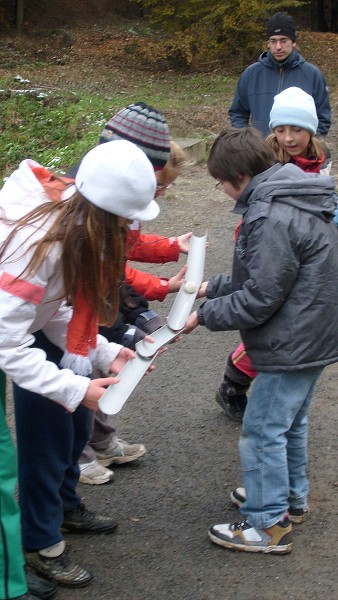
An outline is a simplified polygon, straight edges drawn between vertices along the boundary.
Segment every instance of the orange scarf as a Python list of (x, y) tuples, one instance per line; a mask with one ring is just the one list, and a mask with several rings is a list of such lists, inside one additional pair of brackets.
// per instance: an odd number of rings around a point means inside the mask
[[(98, 329), (98, 320), (94, 317), (80, 286), (76, 293), (72, 317), (68, 324), (67, 335), (66, 350), (59, 365), (63, 368), (68, 368), (78, 375), (89, 376), (92, 371), (92, 361), (95, 355)], [(74, 183), (74, 179), (64, 178), (57, 179), (48, 170), (41, 166), (31, 166), (30, 168), (48, 196), (53, 201), (61, 201), (63, 193), (69, 185)]]

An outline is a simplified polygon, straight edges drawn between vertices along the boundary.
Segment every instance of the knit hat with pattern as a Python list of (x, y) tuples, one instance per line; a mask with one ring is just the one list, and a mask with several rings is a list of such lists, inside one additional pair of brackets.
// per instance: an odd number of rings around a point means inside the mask
[(143, 102), (138, 102), (128, 106), (112, 117), (106, 125), (100, 137), (99, 143), (122, 139), (127, 140), (135, 144), (144, 151), (152, 164), (155, 170), (163, 169), (169, 158), (170, 154), (170, 140), (169, 129), (166, 121), (162, 114), (152, 107)]

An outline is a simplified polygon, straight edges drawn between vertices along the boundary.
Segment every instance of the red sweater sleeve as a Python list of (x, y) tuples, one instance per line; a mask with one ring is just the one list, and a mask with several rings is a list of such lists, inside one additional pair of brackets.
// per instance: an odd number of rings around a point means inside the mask
[(127, 261), (125, 268), (125, 280), (127, 284), (132, 286), (138, 294), (143, 296), (150, 301), (154, 300), (163, 301), (169, 292), (169, 280), (166, 278), (160, 278), (154, 275), (137, 270), (131, 267)]
[(164, 263), (173, 261), (177, 262), (181, 251), (176, 237), (169, 238), (162, 236), (141, 233), (137, 231), (132, 230), (128, 232), (128, 259), (141, 262), (158, 263)]

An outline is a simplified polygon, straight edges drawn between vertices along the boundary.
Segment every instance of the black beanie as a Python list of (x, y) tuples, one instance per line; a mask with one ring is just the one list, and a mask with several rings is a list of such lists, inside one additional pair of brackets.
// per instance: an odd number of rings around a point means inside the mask
[(280, 12), (273, 15), (268, 22), (267, 29), (267, 39), (274, 35), (279, 35), (284, 36), (290, 38), (294, 43), (296, 40), (296, 26), (294, 21), (291, 16), (284, 12)]

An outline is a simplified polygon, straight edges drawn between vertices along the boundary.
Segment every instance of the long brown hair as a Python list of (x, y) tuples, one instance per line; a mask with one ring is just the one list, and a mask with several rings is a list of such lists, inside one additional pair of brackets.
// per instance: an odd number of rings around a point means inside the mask
[(36, 273), (56, 243), (61, 243), (61, 260), (66, 302), (74, 306), (76, 293), (80, 285), (93, 314), (101, 324), (109, 326), (114, 323), (119, 308), (119, 287), (123, 276), (126, 239), (126, 230), (118, 225), (118, 217), (93, 205), (76, 191), (69, 200), (56, 202), (49, 201), (32, 210), (22, 218), (18, 220), (0, 250), (0, 260), (2, 260), (7, 247), (19, 231), (30, 225), (44, 226), (54, 216), (53, 223), (38, 241), (33, 241), (31, 247), (35, 247), (33, 255), (22, 275), (28, 277)]

